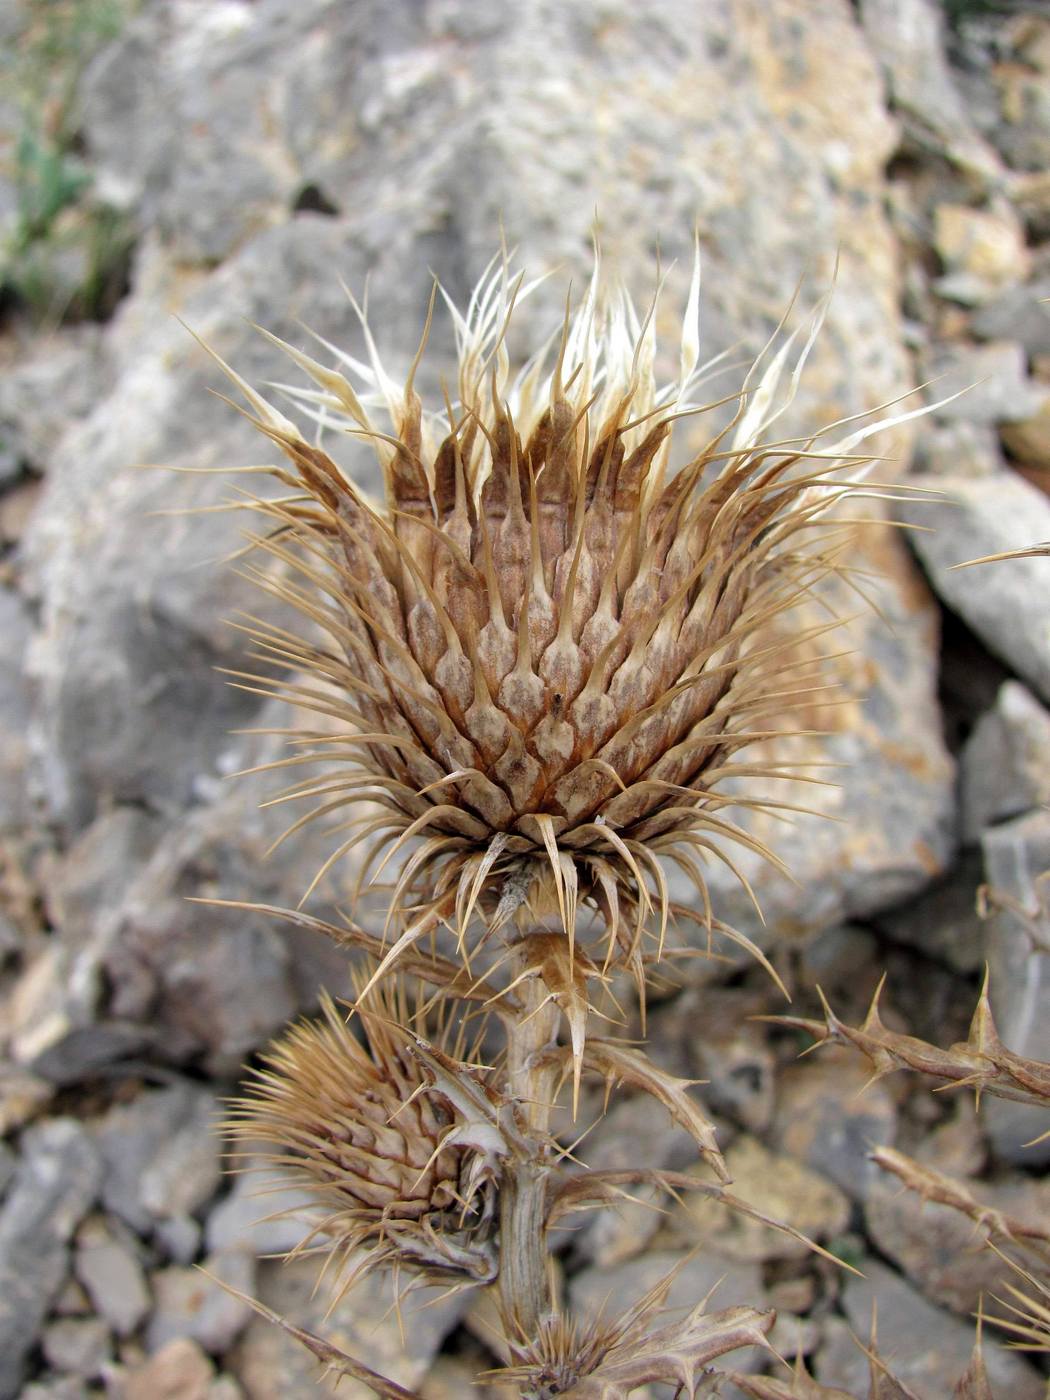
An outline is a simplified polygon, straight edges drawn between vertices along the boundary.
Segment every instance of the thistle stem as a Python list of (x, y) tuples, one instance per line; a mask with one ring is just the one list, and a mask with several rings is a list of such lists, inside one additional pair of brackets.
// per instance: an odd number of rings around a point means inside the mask
[[(501, 1188), (501, 1217), (499, 1285), (503, 1314), (523, 1338), (535, 1337), (539, 1324), (553, 1309), (545, 1224), (545, 1195), (550, 1168), (548, 1131), (558, 1072), (554, 1057), (547, 1053), (556, 1045), (559, 1011), (539, 976), (527, 974), (517, 986), (522, 1016), (508, 1031), (506, 1091), (529, 1151), (507, 1161)], [(528, 966), (523, 950), (518, 955), (518, 971)]]

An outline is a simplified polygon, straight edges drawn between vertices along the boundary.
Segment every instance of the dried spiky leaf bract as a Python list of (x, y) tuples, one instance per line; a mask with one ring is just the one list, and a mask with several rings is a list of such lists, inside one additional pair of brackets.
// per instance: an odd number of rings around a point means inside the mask
[(391, 914), (404, 922), (390, 959), (443, 921), (456, 925), (462, 941), (479, 912), (485, 934), (502, 925), (576, 933), (579, 905), (596, 910), (606, 942), (596, 967), (626, 964), (639, 977), (648, 934), (661, 945), (671, 907), (662, 858), (671, 857), (698, 883), (709, 928), (703, 865), (742, 846), (770, 855), (733, 820), (725, 780), (756, 771), (738, 756), (807, 686), (790, 638), (767, 630), (838, 563), (842, 534), (831, 510), (864, 475), (856, 449), (878, 424), (777, 443), (770, 431), (793, 397), (825, 310), (761, 357), (730, 404), (730, 420), (677, 472), (670, 469), (675, 422), (700, 415), (698, 341), (699, 262), (687, 298), (677, 379), (657, 383), (654, 307), (641, 319), (627, 294), (598, 273), (546, 349), (512, 376), (505, 339), (516, 308), (530, 292), (502, 259), (484, 276), (464, 313), (451, 306), (458, 346), (458, 393), (438, 411), (425, 410), (413, 384), (421, 348), (404, 384), (395, 384), (380, 360), (363, 316), (368, 364), (328, 346), (336, 368), (281, 344), (317, 387), (289, 391), (309, 417), (372, 442), (383, 471), (385, 500), (372, 505), (323, 449), (232, 373), (260, 427), (291, 464), (274, 470), (289, 490), (279, 499), (252, 502), (268, 527), (254, 539), (284, 570), (259, 573), (265, 585), (306, 614), (317, 633), (312, 640), (252, 620), (257, 657), (278, 674), (240, 678), (244, 684), (324, 715), (327, 728), (302, 734), (290, 763), (319, 766), (280, 799), (310, 804), (291, 828), (368, 802), (367, 814), (334, 851), (324, 869), (361, 843), (376, 876), (400, 856)]

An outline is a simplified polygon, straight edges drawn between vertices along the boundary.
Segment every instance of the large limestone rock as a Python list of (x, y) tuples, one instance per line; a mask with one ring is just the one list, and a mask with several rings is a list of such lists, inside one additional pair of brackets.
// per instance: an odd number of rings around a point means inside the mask
[[(315, 350), (301, 322), (359, 354), (363, 337), (339, 281), (368, 292), (377, 339), (396, 369), (413, 355), (433, 271), (463, 299), (504, 235), (533, 272), (563, 266), (525, 305), (516, 355), (532, 350), (560, 314), (567, 276), (586, 273), (596, 207), (604, 253), (644, 303), (655, 284), (657, 243), (668, 274), (658, 329), (674, 338), (696, 228), (705, 260), (702, 343), (711, 356), (735, 344), (734, 371), (711, 378), (712, 399), (738, 386), (744, 365), (774, 329), (804, 274), (803, 302), (813, 303), (839, 260), (835, 295), (784, 434), (801, 431), (898, 397), (911, 381), (898, 322), (894, 240), (882, 213), (882, 168), (896, 141), (877, 65), (847, 0), (819, 0), (805, 26), (789, 0), (759, 7), (737, 0), (698, 6), (675, 0), (597, 10), (582, 1), (513, 6), (300, 3), (148, 4), (92, 66), (82, 89), (84, 146), (110, 196), (134, 208), (144, 230), (131, 294), (103, 333), (110, 389), (54, 448), (45, 500), (26, 548), (27, 582), (39, 599), (41, 624), (32, 655), (38, 695), (31, 731), (37, 784), (51, 819), (72, 834), (116, 804), (144, 807), (165, 823), (157, 845), (130, 871), (93, 944), (111, 999), (96, 1014), (163, 1026), (157, 1050), (227, 1068), (297, 1005), (296, 974), (255, 923), (194, 914), (182, 897), (200, 893), (259, 898), (248, 857), (209, 854), (209, 841), (260, 852), (245, 807), (217, 782), (243, 759), (228, 730), (260, 723), (260, 697), (229, 688), (215, 667), (243, 665), (244, 644), (225, 619), (274, 607), (228, 563), (243, 544), (244, 517), (225, 509), (254, 478), (196, 473), (264, 461), (267, 443), (211, 391), (229, 386), (175, 313), (254, 384), (294, 376), (250, 322)], [(951, 777), (934, 706), (935, 614), (900, 551), (873, 534), (864, 551), (886, 575), (878, 600), (899, 630), (862, 615), (843, 642), (858, 658), (840, 665), (850, 705), (818, 716), (834, 737), (792, 756), (849, 763), (845, 787), (792, 794), (846, 820), (756, 832), (783, 851), (797, 883), (752, 867), (773, 936), (800, 934), (906, 894), (944, 865), (949, 851)], [(452, 365), (447, 320), (438, 314), (420, 389), (434, 393)], [(266, 869), (263, 899), (294, 903), (310, 879), (295, 863)], [(757, 933), (757, 918), (727, 872), (710, 872), (722, 913)], [(366, 450), (347, 440), (333, 448), (362, 481), (374, 484)], [(906, 455), (907, 433), (893, 432), (879, 450)], [(142, 470), (158, 462), (194, 472)], [(864, 612), (844, 590), (843, 610)]]

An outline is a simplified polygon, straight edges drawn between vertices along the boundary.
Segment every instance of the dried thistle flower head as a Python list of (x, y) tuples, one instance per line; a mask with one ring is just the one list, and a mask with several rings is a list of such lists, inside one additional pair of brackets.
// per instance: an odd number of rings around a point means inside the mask
[(666, 1275), (622, 1316), (614, 1320), (599, 1318), (582, 1325), (559, 1313), (544, 1319), (534, 1336), (506, 1339), (512, 1363), (491, 1374), (502, 1384), (515, 1383), (526, 1400), (551, 1400), (560, 1395), (569, 1400), (624, 1400), (645, 1384), (659, 1382), (674, 1386), (676, 1395), (695, 1396), (697, 1376), (715, 1359), (744, 1345), (767, 1347), (766, 1335), (774, 1323), (776, 1314), (738, 1305), (709, 1313), (710, 1294), (681, 1316), (669, 1321), (664, 1314), (669, 1293), (681, 1266)]
[(283, 1179), (304, 1186), (319, 1208), (316, 1223), (300, 1250), (314, 1245), (336, 1262), (336, 1275), (347, 1273), (344, 1266), (394, 1261), (420, 1269), (428, 1278), (477, 1283), (492, 1281), (496, 1270), (492, 1236), (495, 1214), (495, 1182), (503, 1145), (483, 1071), (458, 1061), (404, 1027), (412, 1022), (403, 990), (387, 984), (360, 1013), (368, 1046), (358, 1041), (330, 998), (323, 998), (323, 1018), (298, 1023), (270, 1048), (249, 1082), (245, 1096), (234, 1102), (229, 1129), (234, 1139), (256, 1144), (261, 1139), (275, 1147), (270, 1162), (280, 1167)]
[(598, 267), (582, 303), (522, 372), (512, 375), (505, 340), (516, 307), (529, 292), (503, 259), (486, 272), (464, 313), (451, 306), (459, 353), (458, 399), (425, 411), (413, 383), (427, 334), (404, 384), (396, 384), (383, 366), (362, 313), (369, 363), (328, 346), (335, 368), (281, 344), (317, 387), (289, 392), (320, 424), (371, 440), (384, 472), (385, 502), (373, 506), (325, 451), (224, 366), (247, 397), (258, 427), (284, 452), (291, 466), (271, 469), (289, 489), (282, 498), (254, 503), (271, 528), (255, 542), (285, 566), (281, 581), (260, 572), (263, 584), (302, 610), (324, 635), (315, 641), (252, 622), (257, 658), (282, 673), (246, 682), (334, 720), (337, 730), (305, 732), (292, 763), (319, 764), (320, 772), (282, 795), (317, 804), (292, 826), (366, 802), (380, 804), (332, 854), (317, 879), (356, 843), (371, 842), (378, 873), (395, 854), (410, 850), (395, 886), (391, 914), (414, 912), (380, 970), (442, 922), (455, 923), (462, 938), (479, 910), (488, 932), (515, 919), (524, 930), (563, 930), (573, 940), (580, 903), (597, 912), (606, 938), (604, 963), (629, 966), (641, 982), (644, 937), (662, 940), (671, 904), (661, 858), (670, 857), (697, 882), (711, 929), (702, 867), (739, 844), (773, 857), (733, 821), (725, 780), (757, 772), (740, 754), (805, 686), (790, 639), (771, 640), (767, 628), (840, 564), (843, 536), (830, 511), (861, 479), (859, 444), (875, 431), (912, 415), (776, 443), (769, 433), (792, 399), (825, 310), (756, 361), (735, 401), (735, 414), (683, 468), (669, 470), (675, 420), (699, 413), (698, 261), (685, 310), (676, 380), (657, 383), (654, 304), (642, 319), (621, 287), (604, 285)]

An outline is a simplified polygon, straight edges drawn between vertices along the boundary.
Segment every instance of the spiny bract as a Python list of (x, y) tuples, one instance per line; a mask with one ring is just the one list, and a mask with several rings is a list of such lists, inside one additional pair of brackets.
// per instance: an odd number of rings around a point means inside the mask
[(702, 865), (736, 843), (759, 847), (725, 812), (741, 799), (720, 791), (727, 778), (757, 772), (736, 754), (764, 732), (762, 715), (785, 710), (805, 687), (790, 629), (769, 627), (840, 563), (844, 534), (831, 509), (859, 486), (862, 439), (911, 415), (857, 427), (848, 419), (807, 439), (770, 442), (769, 431), (791, 402), (826, 308), (759, 357), (736, 396), (730, 421), (682, 468), (669, 469), (674, 421), (699, 413), (699, 258), (694, 266), (674, 383), (656, 383), (655, 302), (641, 319), (624, 290), (594, 274), (583, 301), (521, 372), (512, 375), (505, 339), (516, 308), (531, 291), (502, 258), (487, 270), (463, 314), (449, 303), (458, 345), (458, 398), (426, 412), (413, 385), (427, 332), (403, 386), (385, 371), (362, 313), (369, 364), (326, 344), (337, 369), (277, 341), (318, 387), (288, 391), (317, 423), (371, 440), (383, 470), (386, 501), (372, 505), (325, 451), (224, 365), (252, 406), (254, 420), (292, 465), (269, 468), (289, 489), (280, 499), (252, 502), (272, 527), (254, 542), (281, 562), (277, 576), (257, 570), (263, 585), (300, 609), (314, 625), (311, 638), (250, 621), (258, 658), (283, 674), (244, 682), (326, 716), (335, 725), (300, 734), (294, 763), (319, 765), (319, 773), (281, 795), (318, 803), (291, 828), (360, 803), (374, 804), (317, 877), (358, 842), (373, 842), (370, 859), (408, 851), (393, 891), (392, 915), (411, 915), (388, 960), (445, 921), (458, 927), (462, 946), (477, 911), (487, 932), (514, 919), (520, 928), (575, 931), (578, 903), (598, 912), (607, 960), (641, 974), (645, 934), (662, 939), (671, 905), (661, 857), (672, 857), (696, 881), (707, 908)]

